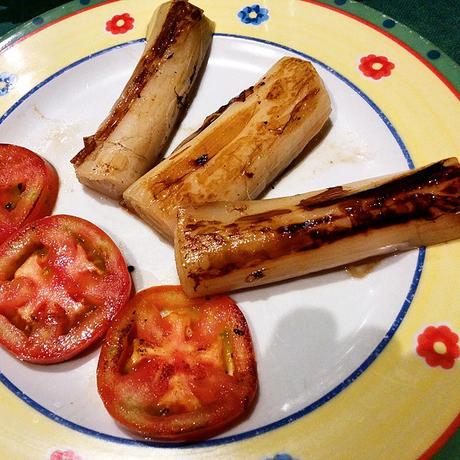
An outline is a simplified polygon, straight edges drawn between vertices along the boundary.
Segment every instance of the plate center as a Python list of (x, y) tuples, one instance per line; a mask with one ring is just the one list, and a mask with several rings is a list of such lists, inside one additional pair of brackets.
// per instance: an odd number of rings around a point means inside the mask
[[(380, 261), (365, 277), (358, 278), (343, 269), (238, 293), (233, 296), (247, 317), (254, 343), (259, 374), (260, 390), (257, 402), (249, 417), (220, 437), (244, 435), (278, 426), (317, 407), (345, 387), (367, 364), (400, 316), (418, 264), (417, 250)], [(22, 145), (40, 153), (55, 166), (60, 176), (61, 186), (55, 213), (69, 213), (88, 219), (106, 231), (120, 247), (128, 264), (135, 266), (134, 279), (137, 291), (156, 284), (178, 284), (172, 248), (141, 221), (124, 211), (114, 202), (83, 188), (78, 182), (69, 161), (82, 146), (82, 138), (94, 132), (119, 94), (142, 52), (143, 44), (139, 42), (108, 50), (76, 64), (26, 97), (0, 126), (1, 141)], [(271, 197), (290, 195), (407, 169), (408, 161), (398, 137), (375, 106), (338, 74), (315, 61), (315, 65), (330, 93), (333, 105), (330, 126), (321, 140), (296, 162), (281, 178), (267, 196)], [(106, 412), (97, 393), (95, 373), (99, 349), (69, 362), (45, 367), (20, 363), (0, 349), (1, 371), (20, 396), (30, 398), (37, 409), (77, 429), (125, 439), (135, 438), (117, 425)], [(171, 145), (170, 150), (200, 125), (204, 118), (257, 80), (279, 59), (287, 55), (302, 56), (282, 47), (237, 37), (215, 36), (208, 65), (196, 96)]]

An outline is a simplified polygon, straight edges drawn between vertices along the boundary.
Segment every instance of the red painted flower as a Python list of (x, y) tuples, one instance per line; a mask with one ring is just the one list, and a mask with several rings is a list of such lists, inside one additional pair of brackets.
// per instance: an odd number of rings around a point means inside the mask
[(364, 75), (372, 78), (376, 80), (390, 75), (392, 70), (395, 66), (394, 63), (390, 62), (386, 57), (382, 56), (377, 56), (373, 54), (369, 55), (361, 58), (359, 68)]
[(453, 367), (456, 359), (460, 356), (460, 349), (458, 344), (459, 336), (448, 327), (444, 325), (438, 327), (430, 326), (425, 329), (423, 333), (418, 336), (418, 345), (416, 349), (418, 355), (424, 358), (429, 366), (433, 367), (440, 366), (445, 369), (449, 369)]
[(60, 450), (56, 450), (52, 454), (51, 453), (50, 460), (82, 460), (81, 457), (76, 454), (71, 450), (66, 450), (62, 451)]
[(123, 13), (125, 14), (117, 15), (113, 16), (112, 19), (106, 22), (106, 30), (114, 34), (121, 34), (125, 33), (130, 30), (134, 28), (134, 18), (127, 13)]

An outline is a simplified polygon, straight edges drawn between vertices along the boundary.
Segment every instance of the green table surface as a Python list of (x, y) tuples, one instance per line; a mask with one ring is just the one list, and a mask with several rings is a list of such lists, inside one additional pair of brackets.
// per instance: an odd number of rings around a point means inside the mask
[[(397, 21), (407, 26), (434, 44), (456, 62), (460, 64), (460, 0), (362, 0), (361, 3), (380, 11)], [(14, 28), (50, 9), (60, 6), (67, 2), (60, 0), (0, 0), (0, 36)], [(460, 460), (460, 429), (433, 458), (437, 460)]]

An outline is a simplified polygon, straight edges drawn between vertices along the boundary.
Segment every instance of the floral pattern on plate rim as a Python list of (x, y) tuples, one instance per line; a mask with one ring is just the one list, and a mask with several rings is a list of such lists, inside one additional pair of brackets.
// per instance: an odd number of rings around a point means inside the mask
[(52, 452), (49, 458), (49, 460), (83, 460), (82, 457), (81, 457), (72, 450), (68, 449), (64, 450), (61, 450), (57, 449)]
[(388, 59), (387, 57), (383, 56), (378, 56), (374, 54), (370, 54), (360, 58), (359, 70), (361, 71), (364, 76), (369, 77), (375, 80), (378, 80), (384, 77), (387, 77), (391, 75), (392, 71), (395, 67), (395, 64)]
[(105, 30), (115, 35), (118, 34), (123, 34), (134, 28), (134, 24), (135, 20), (129, 13), (124, 13), (122, 14), (114, 15), (111, 19), (106, 22)]
[(259, 25), (263, 22), (267, 21), (269, 18), (268, 9), (264, 8), (257, 4), (253, 4), (255, 5), (243, 7), (237, 14), (243, 24), (252, 25)]
[(456, 360), (460, 355), (460, 348), (458, 342), (459, 336), (446, 325), (434, 326), (430, 325), (423, 332), (418, 335), (416, 351), (419, 356), (425, 359), (426, 363), (431, 367), (435, 367), (439, 366), (445, 369), (451, 369), (454, 365)]
[(13, 88), (16, 80), (16, 75), (5, 72), (1, 72), (3, 73), (0, 73), (0, 96), (4, 96), (8, 94)]
[(266, 460), (298, 460), (289, 454), (285, 453), (279, 453), (272, 457), (267, 457), (263, 459)]

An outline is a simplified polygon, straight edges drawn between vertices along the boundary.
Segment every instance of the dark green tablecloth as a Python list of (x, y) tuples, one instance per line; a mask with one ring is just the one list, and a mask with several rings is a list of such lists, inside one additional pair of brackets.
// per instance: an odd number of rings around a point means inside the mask
[[(413, 30), (432, 42), (455, 61), (460, 64), (460, 0), (362, 0), (361, 3), (380, 11), (399, 22), (405, 24)], [(35, 17), (48, 10), (66, 3), (66, 1), (58, 0), (0, 0), (0, 36), (22, 23)], [(434, 458), (438, 460), (460, 460), (460, 431), (456, 434)]]

